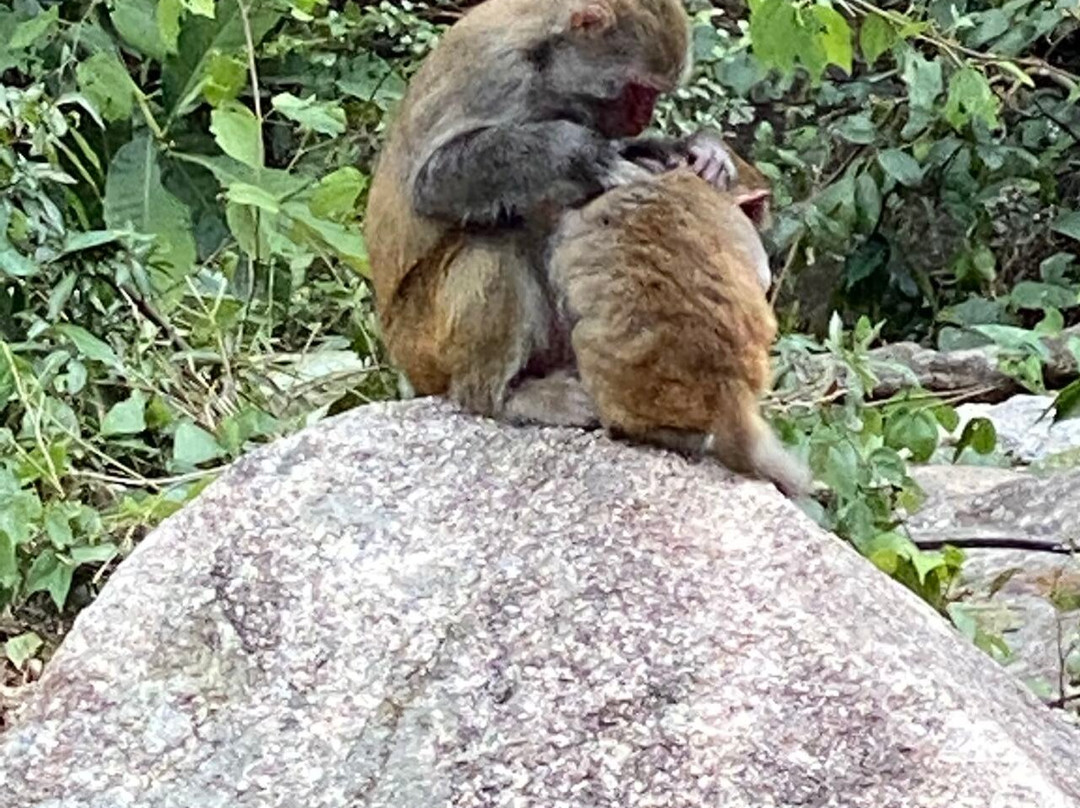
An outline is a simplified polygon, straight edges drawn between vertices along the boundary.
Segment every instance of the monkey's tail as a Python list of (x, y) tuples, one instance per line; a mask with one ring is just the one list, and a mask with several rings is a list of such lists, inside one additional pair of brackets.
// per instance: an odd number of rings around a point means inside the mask
[(711, 432), (706, 440), (705, 449), (727, 467), (737, 472), (771, 481), (786, 496), (793, 499), (809, 496), (814, 483), (808, 467), (784, 446), (758, 411), (756, 401), (751, 401), (715, 421)]

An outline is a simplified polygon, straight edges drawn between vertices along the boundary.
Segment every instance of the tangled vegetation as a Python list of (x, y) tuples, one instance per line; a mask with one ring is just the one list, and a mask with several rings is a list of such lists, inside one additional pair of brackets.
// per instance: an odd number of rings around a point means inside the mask
[[(381, 133), (420, 58), (469, 2), (371, 2), (310, 0), (18, 0), (0, 10), (0, 618), (10, 676), (30, 676), (111, 568), (149, 528), (197, 494), (219, 469), (252, 446), (357, 404), (398, 395), (399, 381), (379, 345), (359, 216)], [(1005, 369), (1029, 390), (1043, 390), (1044, 334), (1070, 334), (1080, 297), (1080, 12), (1075, 0), (924, 0), (876, 5), (864, 0), (691, 0), (696, 66), (688, 85), (663, 104), (656, 126), (672, 133), (708, 125), (723, 130), (775, 183), (778, 214), (769, 245), (780, 274), (778, 306), (788, 335), (779, 344), (775, 423), (834, 492), (813, 514), (988, 646), (994, 643), (949, 607), (949, 586), (964, 560), (960, 551), (922, 552), (903, 534), (903, 514), (918, 507), (920, 495), (907, 464), (941, 456), (939, 427), (956, 428), (955, 404), (970, 391), (935, 397), (914, 389), (898, 398), (874, 400), (873, 344), (907, 338), (946, 348), (997, 343)], [(995, 463), (993, 427), (974, 423), (945, 457)], [(808, 357), (829, 358), (836, 372), (809, 381), (801, 372)]]

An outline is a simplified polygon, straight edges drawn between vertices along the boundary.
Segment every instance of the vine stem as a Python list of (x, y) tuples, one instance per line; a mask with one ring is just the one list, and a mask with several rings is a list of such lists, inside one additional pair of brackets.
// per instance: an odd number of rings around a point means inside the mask
[[(993, 53), (985, 53), (972, 49), (934, 33), (918, 33), (913, 37), (948, 53), (959, 64), (963, 64), (957, 55), (962, 55), (985, 64), (1001, 65), (1010, 64), (1028, 68), (1032, 73), (1052, 79), (1072, 94), (1080, 89), (1080, 77), (1053, 65), (1037, 57), (1023, 57), (1011, 58)], [(865, 15), (875, 15), (883, 18), (894, 24), (903, 24), (911, 21), (901, 15), (881, 8), (866, 0), (840, 0), (841, 4), (854, 16), (852, 8), (858, 9)]]

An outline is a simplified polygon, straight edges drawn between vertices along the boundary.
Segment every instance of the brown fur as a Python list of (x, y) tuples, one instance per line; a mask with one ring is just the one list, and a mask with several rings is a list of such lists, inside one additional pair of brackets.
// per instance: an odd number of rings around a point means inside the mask
[[(687, 39), (685, 12), (675, 0), (490, 0), (473, 9), (448, 31), (414, 77), (377, 166), (369, 196), (365, 230), (378, 309), (389, 351), (419, 394), (448, 394), (474, 411), (496, 415), (502, 410), (510, 383), (530, 362), (545, 369), (573, 364), (564, 336), (549, 304), (537, 248), (551, 227), (543, 222), (530, 222), (530, 229), (497, 231), (479, 235), (415, 213), (410, 195), (419, 169), (434, 150), (459, 134), (499, 121), (479, 117), (463, 105), (461, 89), (479, 64), (491, 65), (507, 59), (521, 59), (520, 52), (548, 35), (572, 25), (619, 25), (643, 49), (643, 61), (654, 74), (645, 78), (664, 91), (674, 88), (684, 62)], [(570, 19), (575, 13), (603, 8), (606, 21)]]
[(733, 470), (770, 479), (791, 496), (807, 492), (810, 480), (804, 468), (784, 451), (760, 414), (758, 399), (771, 383), (769, 350), (776, 333), (775, 319), (751, 263), (759, 236), (731, 193), (720, 193), (688, 171), (680, 170), (607, 192), (579, 211), (568, 213), (557, 235), (551, 263), (552, 283), (562, 294), (572, 326), (572, 342), (583, 384), (595, 401), (604, 426), (636, 440), (664, 444), (684, 451), (708, 449)]

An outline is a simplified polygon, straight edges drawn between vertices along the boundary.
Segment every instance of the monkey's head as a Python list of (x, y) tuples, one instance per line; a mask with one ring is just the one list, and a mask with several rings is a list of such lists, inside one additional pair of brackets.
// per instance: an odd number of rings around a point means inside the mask
[(567, 12), (554, 35), (547, 37), (532, 50), (532, 59), (541, 75), (541, 83), (552, 104), (609, 138), (637, 136), (649, 125), (658, 96), (676, 87), (685, 69), (689, 47), (689, 20), (680, 0), (580, 0), (567, 4)]

